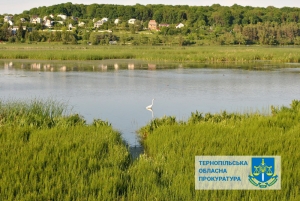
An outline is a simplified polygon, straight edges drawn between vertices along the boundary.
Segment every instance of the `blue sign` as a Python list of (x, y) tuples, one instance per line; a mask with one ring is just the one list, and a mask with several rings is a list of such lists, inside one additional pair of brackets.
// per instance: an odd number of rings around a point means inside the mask
[(266, 188), (275, 184), (278, 179), (278, 177), (275, 173), (275, 158), (252, 158), (251, 169), (252, 169), (252, 173), (253, 174), (249, 175), (249, 181), (254, 185), (259, 187), (260, 188)]

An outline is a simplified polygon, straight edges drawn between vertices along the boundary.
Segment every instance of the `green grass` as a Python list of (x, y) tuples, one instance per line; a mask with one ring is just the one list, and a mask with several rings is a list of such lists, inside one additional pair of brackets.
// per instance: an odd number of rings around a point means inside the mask
[(116, 59), (136, 59), (148, 61), (179, 62), (205, 62), (209, 63), (230, 62), (237, 62), (241, 63), (257, 61), (267, 61), (283, 63), (290, 62), (296, 63), (300, 62), (300, 54), (299, 47), (295, 46), (289, 47), (251, 46), (192, 46), (188, 47), (170, 46), (134, 46), (128, 45), (124, 46), (120, 45), (114, 46), (98, 46), (76, 45), (66, 45), (47, 43), (40, 43), (38, 44), (2, 44), (0, 48), (0, 59), (20, 59), (43, 60), (93, 60)]
[[(229, 114), (225, 112), (218, 114), (202, 114), (198, 112), (192, 114), (190, 118), (187, 122), (178, 122), (172, 117), (165, 117), (161, 119), (155, 119), (139, 131), (143, 143), (146, 149), (146, 154), (139, 158), (130, 169), (132, 179), (129, 188), (129, 200), (246, 200), (300, 200), (300, 185), (299, 181), (300, 175), (300, 152), (299, 148), (300, 140), (300, 101), (293, 101), (290, 108), (287, 107), (277, 108), (272, 107), (272, 116), (266, 116), (259, 114)], [(195, 190), (194, 183), (194, 174), (195, 168), (194, 157), (198, 155), (277, 155), (281, 156), (282, 162), (282, 177), (281, 190), (257, 191), (236, 190), (232, 191), (227, 190), (217, 190), (213, 191), (207, 190)]]
[(0, 125), (22, 126), (28, 126), (41, 128), (42, 127), (50, 128), (56, 124), (63, 116), (66, 112), (66, 105), (57, 101), (49, 100), (44, 101), (35, 99), (28, 102), (26, 101), (13, 101), (15, 100), (6, 101), (0, 100)]
[[(155, 119), (138, 131), (146, 152), (133, 162), (129, 152), (120, 135), (109, 123), (98, 119), (88, 126), (80, 115), (67, 114), (65, 105), (52, 100), (46, 101), (35, 100), (29, 101), (0, 101), (0, 200), (128, 200), (132, 201), (153, 200), (257, 200), (299, 201), (300, 197), (300, 153), (299, 149), (300, 139), (300, 101), (293, 101), (289, 107), (271, 108), (272, 115), (252, 114), (240, 114), (223, 112), (218, 114), (203, 114), (197, 111), (186, 121), (177, 121), (175, 117), (164, 117), (160, 119)], [(194, 177), (195, 166), (194, 161), (196, 155), (280, 155), (282, 160), (281, 185), (281, 190), (254, 191), (238, 190), (231, 191), (227, 190), (195, 190)]]
[(102, 120), (95, 120), (92, 125), (86, 125), (84, 120), (78, 115), (68, 115), (64, 114), (64, 106), (54, 101), (44, 101), (35, 100), (30, 102), (16, 101), (1, 102), (0, 131), (0, 200), (110, 200), (120, 198), (127, 192), (127, 169), (130, 163), (131, 158), (127, 148), (118, 132), (113, 130), (111, 126)]

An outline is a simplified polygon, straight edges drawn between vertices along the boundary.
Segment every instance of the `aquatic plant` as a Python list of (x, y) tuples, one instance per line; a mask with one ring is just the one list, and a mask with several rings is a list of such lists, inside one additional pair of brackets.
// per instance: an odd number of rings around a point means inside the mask
[(173, 46), (167, 48), (163, 46), (89, 46), (85, 45), (69, 46), (58, 44), (42, 44), (32, 44), (28, 45), (22, 44), (7, 44), (4, 48), (0, 49), (0, 59), (21, 59), (44, 60), (95, 60), (118, 59), (136, 59), (148, 61), (179, 62), (223, 63), (232, 62), (247, 63), (255, 61), (264, 61), (282, 63), (299, 63), (300, 54), (296, 47), (286, 47), (282, 48), (278, 47), (250, 46), (201, 46), (183, 47)]
[[(300, 153), (299, 149), (300, 139), (300, 100), (293, 100), (290, 106), (273, 107), (271, 115), (263, 115), (258, 113), (250, 114), (243, 114), (222, 112), (217, 114), (193, 112), (187, 122), (177, 121), (175, 117), (165, 117), (153, 120), (139, 130), (140, 134), (148, 134), (141, 140), (146, 148), (145, 153), (133, 162), (126, 146), (121, 138), (121, 134), (113, 129), (109, 122), (97, 119), (89, 126), (79, 114), (65, 114), (66, 108), (64, 104), (48, 101), (33, 100), (28, 102), (24, 101), (0, 101), (0, 200), (134, 200), (261, 200), (290, 200), (295, 201), (300, 199), (299, 177), (300, 173)], [(195, 190), (194, 177), (196, 155), (280, 155), (282, 159), (281, 190), (275, 191), (248, 191), (244, 190), (234, 191), (225, 190), (205, 191)]]
[[(0, 200), (90, 200), (113, 200), (121, 198), (126, 194), (129, 177), (126, 171), (131, 162), (131, 157), (128, 150), (121, 137), (120, 133), (112, 129), (112, 127), (105, 123), (100, 126), (87, 125), (80, 115), (76, 114), (72, 115), (63, 114), (66, 109), (65, 105), (56, 101), (48, 100), (44, 101), (35, 99), (29, 102), (16, 100), (12, 101), (1, 101), (0, 104), (0, 178)], [(100, 119), (95, 122), (102, 122)]]
[[(298, 179), (300, 168), (300, 153), (299, 149), (300, 139), (300, 101), (294, 99), (290, 106), (274, 107), (273, 114), (268, 115), (256, 113), (252, 114), (233, 114), (225, 112), (213, 114), (203, 114), (197, 111), (191, 115), (187, 123), (183, 123), (175, 122), (171, 125), (167, 124), (156, 127), (150, 127), (150, 123), (141, 129), (141, 135), (148, 131), (147, 137), (143, 139), (143, 144), (147, 147), (145, 154), (141, 157), (129, 169), (131, 179), (128, 191), (128, 200), (143, 200), (147, 199), (154, 200), (248, 200), (296, 200), (300, 199)], [(281, 168), (282, 170), (281, 191), (249, 191), (243, 190), (235, 191), (225, 190), (205, 191), (195, 190), (194, 177), (195, 166), (193, 158), (198, 155), (279, 155), (282, 159)]]

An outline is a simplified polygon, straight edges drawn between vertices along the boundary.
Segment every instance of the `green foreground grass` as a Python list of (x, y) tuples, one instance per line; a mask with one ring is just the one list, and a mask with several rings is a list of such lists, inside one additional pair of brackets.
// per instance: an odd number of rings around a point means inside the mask
[[(272, 106), (272, 115), (266, 116), (259, 114), (229, 114), (225, 112), (218, 114), (207, 114), (203, 115), (198, 112), (193, 113), (187, 122), (177, 122), (174, 117), (165, 117), (161, 119), (155, 119), (148, 125), (140, 129), (140, 135), (143, 140), (147, 155), (139, 159), (133, 166), (136, 175), (147, 175), (144, 177), (135, 176), (136, 183), (142, 183), (144, 188), (139, 188), (137, 184), (130, 186), (135, 195), (141, 195), (138, 199), (161, 200), (279, 200), (293, 200), (295, 201), (300, 199), (300, 162), (300, 151), (299, 147), (300, 141), (300, 101), (293, 101), (290, 108), (286, 107), (276, 108)], [(281, 165), (282, 177), (281, 190), (257, 191), (238, 190), (230, 191), (228, 190), (202, 191), (194, 189), (194, 175), (195, 167), (194, 160), (196, 155), (276, 155), (281, 156), (282, 161)], [(134, 194), (130, 191), (129, 195)], [(147, 191), (143, 191), (146, 187)]]
[[(127, 148), (118, 132), (114, 131), (108, 123), (96, 119), (90, 126), (78, 115), (66, 115), (62, 109), (66, 106), (51, 102), (34, 101), (30, 102), (0, 102), (0, 200), (138, 200), (273, 200), (300, 200), (300, 153), (299, 149), (300, 139), (300, 101), (293, 101), (290, 107), (272, 108), (272, 115), (267, 116), (259, 114), (236, 114), (223, 112), (219, 114), (203, 114), (196, 112), (185, 122), (179, 122), (173, 117), (166, 117), (152, 120), (149, 124), (140, 129), (139, 133), (146, 152), (136, 160), (132, 161)], [(281, 190), (256, 191), (238, 190), (231, 191), (227, 190), (204, 191), (196, 190), (194, 185), (195, 155), (280, 155), (282, 161)], [(39, 119), (45, 119), (36, 123)]]
[(100, 120), (95, 120), (92, 125), (86, 125), (84, 120), (78, 115), (64, 115), (64, 105), (51, 101), (44, 102), (35, 100), (29, 103), (20, 101), (8, 102), (0, 102), (0, 191), (0, 200), (107, 200), (116, 199), (125, 195), (127, 190), (128, 177), (127, 170), (131, 160), (129, 153), (127, 148), (122, 140), (120, 133), (114, 131), (108, 123)]
[(259, 60), (277, 62), (281, 63), (290, 62), (296, 63), (300, 62), (300, 52), (298, 46), (279, 47), (265, 46), (190, 46), (186, 47), (172, 46), (140, 46), (124, 45), (98, 46), (76, 45), (66, 45), (50, 43), (40, 43), (36, 44), (0, 44), (0, 59), (20, 59), (43, 60), (93, 60), (116, 59), (136, 59), (148, 61), (181, 62), (207, 62), (211, 63), (224, 62), (251, 62)]

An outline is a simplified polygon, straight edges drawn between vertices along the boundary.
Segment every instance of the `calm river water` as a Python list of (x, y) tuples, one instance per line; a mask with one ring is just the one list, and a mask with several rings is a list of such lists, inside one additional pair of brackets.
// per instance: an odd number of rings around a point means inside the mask
[[(209, 112), (214, 113), (223, 111), (234, 112), (253, 112), (257, 111), (268, 112), (271, 105), (280, 106), (288, 106), (293, 99), (300, 99), (300, 68), (279, 68), (271, 70), (252, 70), (212, 68), (187, 68), (188, 64), (183, 67), (179, 65), (171, 69), (158, 67), (160, 65), (148, 64), (122, 63), (96, 64), (90, 63), (78, 65), (69, 63), (65, 64), (42, 62), (22, 62), (0, 61), (0, 99), (23, 99), (40, 98), (45, 99), (50, 98), (66, 102), (72, 107), (72, 111), (81, 114), (90, 123), (95, 118), (109, 121), (115, 129), (119, 130), (126, 141), (132, 146), (139, 146), (135, 131), (149, 122), (153, 117), (174, 116), (179, 120), (186, 120), (192, 112), (198, 111), (205, 113)], [(152, 113), (144, 108), (151, 103), (152, 98), (155, 98)]]

